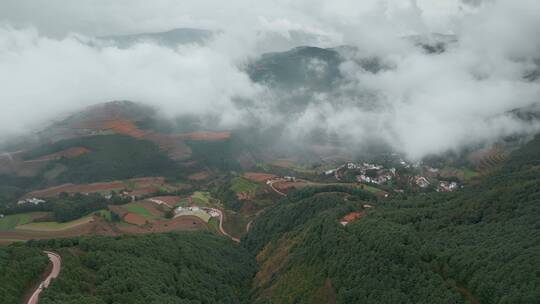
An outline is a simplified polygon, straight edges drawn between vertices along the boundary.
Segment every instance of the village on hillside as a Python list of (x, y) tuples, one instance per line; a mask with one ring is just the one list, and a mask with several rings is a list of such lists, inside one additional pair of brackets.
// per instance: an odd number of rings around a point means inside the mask
[(454, 178), (444, 178), (440, 176), (440, 170), (423, 164), (420, 162), (411, 164), (400, 158), (399, 163), (400, 167), (393, 167), (385, 168), (384, 165), (365, 162), (356, 163), (352, 162), (347, 162), (335, 168), (324, 171), (324, 176), (331, 177), (339, 182), (352, 181), (362, 184), (378, 187), (380, 186), (398, 193), (402, 193), (408, 191), (423, 191), (450, 192), (458, 190), (461, 186), (458, 180)]

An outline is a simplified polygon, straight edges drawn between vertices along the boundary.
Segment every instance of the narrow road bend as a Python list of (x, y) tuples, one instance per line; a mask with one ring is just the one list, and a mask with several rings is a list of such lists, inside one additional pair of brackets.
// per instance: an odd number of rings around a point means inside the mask
[(44, 251), (47, 255), (49, 259), (52, 264), (52, 268), (50, 272), (47, 276), (39, 285), (25, 304), (37, 304), (39, 299), (39, 295), (43, 290), (43, 289), (47, 288), (52, 280), (58, 277), (61, 269), (61, 257), (57, 254), (53, 252), (48, 251)]

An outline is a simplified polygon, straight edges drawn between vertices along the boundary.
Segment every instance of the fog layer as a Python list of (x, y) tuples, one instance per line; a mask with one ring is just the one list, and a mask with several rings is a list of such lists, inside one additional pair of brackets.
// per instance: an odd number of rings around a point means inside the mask
[[(466, 1), (443, 1), (436, 5), (429, 1), (264, 1), (255, 5), (249, 1), (232, 1), (226, 5), (209, 1), (182, 1), (182, 7), (173, 1), (153, 1), (151, 6), (143, 1), (96, 1), (75, 5), (70, 1), (57, 0), (41, 4), (31, 1), (6, 1), (0, 4), (0, 103), (0, 123), (1, 137), (32, 131), (53, 119), (96, 103), (114, 100), (133, 100), (156, 106), (164, 116), (172, 117), (183, 114), (212, 115), (223, 129), (236, 128), (254, 120), (263, 128), (279, 124), (285, 126), (287, 138), (295, 141), (316, 129), (358, 146), (377, 138), (413, 158), (495, 140), (506, 135), (537, 132), (537, 122), (519, 120), (509, 112), (515, 109), (537, 105), (540, 99), (540, 82), (525, 76), (538, 69), (540, 54), (540, 2), (532, 0)], [(264, 83), (253, 83), (245, 68), (265, 52), (278, 51), (305, 44), (321, 47), (354, 46), (354, 50), (338, 67), (343, 79), (330, 90), (311, 95), (312, 100), (299, 112), (293, 114), (275, 110), (275, 106), (286, 92), (276, 93)], [(202, 28), (216, 33), (207, 43), (170, 46), (144, 40), (124, 48), (100, 42), (96, 36), (168, 30), (180, 27)], [(447, 45), (444, 52), (437, 54), (427, 52), (407, 38), (411, 35), (426, 36), (433, 32), (455, 35), (457, 41)], [(376, 72), (366, 70), (358, 63), (361, 58), (377, 58), (386, 68)], [(312, 62), (312, 73), (320, 73), (329, 68), (320, 62)]]

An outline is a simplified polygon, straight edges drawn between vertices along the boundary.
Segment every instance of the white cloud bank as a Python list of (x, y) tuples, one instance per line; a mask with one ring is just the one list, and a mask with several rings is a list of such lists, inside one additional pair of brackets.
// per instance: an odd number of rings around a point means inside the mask
[[(157, 106), (169, 115), (210, 113), (219, 116), (224, 126), (244, 123), (245, 109), (235, 106), (236, 97), (262, 102), (258, 116), (268, 123), (283, 121), (273, 110), (264, 89), (253, 83), (239, 67), (248, 58), (260, 53), (264, 37), (276, 33), (287, 36), (287, 30), (300, 30), (323, 38), (314, 42), (324, 47), (345, 44), (356, 45), (362, 54), (378, 56), (396, 68), (375, 74), (367, 73), (349, 61), (341, 67), (348, 81), (347, 85), (338, 89), (352, 93), (338, 99), (323, 95), (290, 124), (291, 133), (301, 137), (314, 128), (323, 128), (357, 142), (375, 137), (384, 140), (413, 158), (457, 148), (482, 141), (492, 141), (504, 135), (537, 130), (535, 126), (518, 121), (503, 113), (516, 108), (538, 104), (540, 97), (540, 83), (524, 81), (523, 74), (532, 67), (533, 59), (540, 58), (540, 2), (533, 0), (505, 0), (477, 2), (471, 7), (461, 1), (445, 0), (436, 5), (431, 1), (361, 1), (347, 0), (259, 1), (235, 0), (224, 4), (214, 1), (146, 1), (107, 1), (77, 2), (57, 0), (44, 2), (5, 0), (0, 6), (0, 70), (0, 128), (2, 136), (29, 130), (57, 116), (95, 103), (112, 100), (135, 100)], [(83, 42), (86, 36), (164, 30), (175, 27), (199, 27), (224, 31), (216, 40), (205, 46), (182, 46), (172, 49), (148, 43), (125, 49), (110, 47), (93, 47)], [(401, 37), (407, 34), (425, 34), (434, 31), (457, 34), (459, 42), (442, 55), (427, 55), (407, 44)], [(366, 102), (376, 106), (367, 109)]]

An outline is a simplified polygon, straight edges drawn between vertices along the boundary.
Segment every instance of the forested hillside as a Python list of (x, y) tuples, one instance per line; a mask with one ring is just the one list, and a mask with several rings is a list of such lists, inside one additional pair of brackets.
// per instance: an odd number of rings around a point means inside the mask
[(255, 303), (419, 303), (537, 303), (540, 298), (540, 161), (540, 137), (514, 153), (507, 164), (477, 185), (456, 193), (421, 195), (379, 204), (367, 210), (367, 214), (344, 227), (337, 221), (356, 206), (345, 194), (335, 193), (318, 194), (298, 200), (292, 199), (258, 218), (243, 243), (257, 258), (260, 268), (254, 281)]
[(37, 248), (30, 248), (22, 246), (13, 246), (4, 248), (0, 246), (0, 303), (19, 303), (25, 293), (46, 269), (48, 261), (47, 257)]
[(514, 152), (504, 166), (478, 182), (457, 192), (421, 194), (392, 200), (378, 200), (370, 193), (339, 186), (308, 188), (294, 191), (258, 216), (239, 246), (227, 239), (205, 232), (192, 233), (152, 234), (143, 236), (97, 237), (30, 242), (22, 247), (13, 246), (0, 251), (0, 268), (2, 275), (13, 277), (16, 283), (1, 286), (2, 296), (7, 299), (20, 298), (24, 290), (45, 267), (41, 249), (51, 249), (61, 254), (63, 262), (61, 276), (43, 294), (40, 303), (319, 303), (526, 303), (538, 303), (540, 294), (540, 136)]
[(167, 176), (176, 177), (181, 171), (177, 164), (161, 151), (157, 145), (149, 141), (137, 139), (122, 135), (106, 135), (102, 136), (93, 136), (64, 140), (49, 146), (44, 146), (28, 153), (26, 157), (33, 158), (75, 147), (87, 148), (90, 152), (74, 158), (63, 158), (58, 161), (65, 168), (55, 179), (55, 183), (82, 183), (149, 176)]
[(61, 303), (65, 304), (102, 303), (153, 303), (157, 304), (174, 303), (245, 303), (248, 285), (255, 270), (255, 264), (246, 251), (229, 240), (207, 233), (185, 233), (155, 234), (140, 236), (124, 236), (115, 238), (105, 237), (94, 237), (75, 239), (43, 241), (31, 244), (39, 247), (52, 249), (62, 255), (62, 272), (58, 279), (42, 293), (40, 304)]

